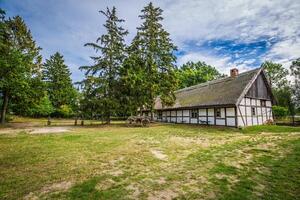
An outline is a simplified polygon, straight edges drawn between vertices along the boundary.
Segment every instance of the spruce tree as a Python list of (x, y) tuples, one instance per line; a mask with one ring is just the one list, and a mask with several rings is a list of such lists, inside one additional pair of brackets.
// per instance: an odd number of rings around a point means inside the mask
[(46, 83), (47, 92), (49, 96), (49, 98), (52, 104), (58, 113), (61, 106), (68, 106), (72, 108), (74, 104), (76, 96), (76, 91), (72, 83), (71, 74), (70, 70), (69, 70), (68, 66), (65, 65), (63, 57), (60, 53), (56, 52), (54, 55), (50, 56), (50, 58), (46, 60), (46, 61), (43, 66), (43, 78)]
[(38, 102), (43, 95), (43, 90), (35, 90), (34, 86), (40, 85), (41, 81), (39, 80), (39, 76), (41, 64), (41, 57), (39, 53), (40, 49), (33, 39), (30, 31), (21, 17), (17, 16), (7, 19), (5, 17), (5, 12), (0, 9), (0, 85), (0, 91), (2, 100), (1, 113), (1, 123), (5, 123), (5, 116), (10, 104), (16, 103), (19, 106), (26, 106), (18, 103), (21, 101), (24, 102), (30, 102), (35, 101), (38, 97)]
[(137, 28), (137, 34), (132, 43), (129, 53), (129, 61), (131, 68), (126, 71), (133, 71), (130, 73), (138, 72), (138, 74), (132, 74), (129, 76), (133, 79), (127, 84), (136, 90), (136, 97), (139, 102), (139, 104), (152, 111), (153, 111), (155, 100), (159, 95), (164, 105), (172, 105), (175, 100), (174, 90), (177, 88), (177, 81), (175, 73), (176, 65), (175, 67), (176, 58), (174, 54), (176, 47), (172, 42), (167, 31), (163, 27), (161, 23), (163, 19), (162, 14), (163, 10), (158, 7), (154, 7), (152, 3), (149, 3), (141, 12), (140, 19), (143, 21), (140, 27)]
[[(95, 43), (88, 43), (84, 45), (94, 48), (96, 52), (100, 52), (98, 56), (91, 57), (94, 61), (95, 64), (90, 66), (83, 66), (79, 68), (86, 71), (86, 77), (84, 81), (84, 88), (88, 88), (89, 92), (84, 92), (84, 94), (94, 94), (93, 101), (91, 104), (97, 106), (94, 110), (94, 112), (96, 111), (98, 115), (104, 116), (107, 123), (110, 123), (111, 116), (116, 114), (118, 110), (120, 102), (118, 98), (119, 88), (118, 89), (120, 78), (120, 70), (122, 67), (123, 62), (125, 58), (125, 47), (124, 36), (128, 34), (127, 30), (125, 30), (120, 24), (125, 20), (117, 18), (116, 12), (116, 8), (114, 7), (110, 10), (108, 7), (106, 11), (99, 11), (107, 18), (104, 26), (106, 30), (106, 33), (102, 35), (97, 39)], [(86, 101), (89, 98), (85, 97)]]

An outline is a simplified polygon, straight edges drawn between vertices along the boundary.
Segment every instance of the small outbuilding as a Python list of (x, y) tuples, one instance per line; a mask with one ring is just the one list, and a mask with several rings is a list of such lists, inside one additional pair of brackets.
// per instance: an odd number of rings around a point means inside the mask
[[(211, 81), (182, 89), (175, 92), (176, 100), (174, 106), (163, 106), (159, 97), (155, 100), (155, 110), (154, 119), (157, 121), (175, 123), (182, 123), (199, 124), (216, 125), (236, 127), (240, 127), (264, 124), (273, 120), (272, 107), (274, 100), (271, 89), (263, 68), (256, 69), (239, 74), (237, 69), (235, 68), (230, 70), (230, 76), (222, 79)], [(149, 115), (145, 110), (144, 115)]]

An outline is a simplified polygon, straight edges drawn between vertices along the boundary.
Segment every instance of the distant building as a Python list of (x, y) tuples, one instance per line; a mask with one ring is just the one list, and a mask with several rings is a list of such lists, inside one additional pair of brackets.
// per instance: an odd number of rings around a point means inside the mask
[[(179, 90), (175, 92), (176, 98), (175, 104), (171, 107), (163, 106), (159, 97), (156, 99), (155, 106), (155, 111), (154, 119), (161, 122), (182, 123), (199, 124), (216, 125), (236, 127), (240, 127), (256, 125), (261, 125), (273, 119), (272, 110), (272, 104), (274, 100), (269, 83), (262, 68), (256, 69), (239, 74), (237, 69), (235, 68), (230, 70), (230, 77), (223, 78), (218, 80), (211, 81)], [(149, 113), (144, 110), (143, 114), (148, 115)]]

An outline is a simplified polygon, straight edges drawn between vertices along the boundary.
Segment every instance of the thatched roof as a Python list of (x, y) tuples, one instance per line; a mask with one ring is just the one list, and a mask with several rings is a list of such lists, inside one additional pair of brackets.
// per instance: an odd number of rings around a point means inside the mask
[(155, 109), (167, 109), (189, 107), (199, 107), (212, 106), (231, 105), (235, 105), (239, 99), (242, 94), (249, 85), (261, 70), (261, 68), (251, 70), (240, 74), (236, 77), (228, 77), (216, 80), (211, 81), (193, 86), (179, 90), (175, 92), (176, 98), (175, 104), (171, 107), (163, 107), (161, 101), (158, 96), (155, 103)]

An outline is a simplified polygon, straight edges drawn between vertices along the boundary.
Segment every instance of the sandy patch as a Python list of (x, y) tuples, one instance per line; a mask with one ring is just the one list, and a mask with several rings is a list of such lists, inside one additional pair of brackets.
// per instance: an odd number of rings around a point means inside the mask
[(229, 143), (242, 140), (248, 140), (249, 138), (249, 136), (243, 136), (227, 137), (213, 138), (189, 137), (171, 136), (170, 139), (170, 141), (177, 144), (177, 145), (186, 146), (195, 145), (199, 146), (203, 148), (207, 148), (219, 146)]
[(168, 160), (167, 155), (163, 154), (161, 151), (157, 150), (151, 150), (151, 152), (154, 156), (155, 157), (158, 159), (163, 160), (167, 160), (167, 158)]
[(30, 193), (24, 197), (24, 200), (37, 200), (40, 198), (37, 196), (32, 192)]
[(121, 170), (116, 170), (108, 173), (111, 175), (114, 176), (119, 176), (123, 174), (123, 171)]
[(31, 130), (33, 131), (30, 131), (30, 134), (41, 134), (56, 133), (61, 133), (70, 131), (70, 128), (64, 127), (47, 127), (43, 128), (36, 128)]
[(113, 186), (115, 183), (112, 179), (107, 179), (109, 180), (102, 181), (96, 185), (95, 189), (96, 189), (100, 191), (106, 190)]
[(27, 132), (28, 132), (32, 130), (33, 129), (23, 129), (7, 128), (1, 128), (0, 131), (0, 135), (3, 134), (3, 135), (5, 134), (13, 136), (15, 136), (19, 133), (24, 132), (22, 133)]
[(159, 184), (165, 184), (166, 182), (165, 178), (161, 177), (159, 177), (161, 178), (155, 181)]
[(73, 182), (66, 181), (62, 181), (64, 182), (56, 183), (55, 183), (49, 186), (44, 186), (46, 187), (42, 188), (41, 193), (47, 193), (57, 191), (67, 191), (70, 187), (71, 189), (72, 183)]
[(148, 200), (158, 200), (156, 199), (165, 200), (171, 200), (177, 197), (178, 195), (177, 193), (169, 189), (167, 189), (165, 190), (160, 191), (153, 193), (155, 194), (151, 194), (148, 198)]
[(135, 185), (130, 185), (125, 188), (131, 192), (130, 197), (133, 199), (138, 199), (139, 194), (140, 196), (140, 191), (138, 187)]
[(190, 145), (192, 144), (199, 145), (205, 148), (210, 146), (212, 142), (212, 141), (206, 138), (190, 138), (186, 137), (172, 136), (171, 138), (170, 136), (170, 141), (173, 142), (174, 142), (179, 145), (184, 146)]
[(31, 192), (23, 198), (26, 200), (35, 200), (40, 199), (39, 196), (41, 196), (45, 194), (55, 192), (59, 192), (66, 191), (72, 187), (73, 183), (69, 181), (62, 181), (64, 182), (54, 183), (54, 184), (43, 187), (40, 191), (36, 192)]

